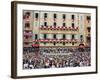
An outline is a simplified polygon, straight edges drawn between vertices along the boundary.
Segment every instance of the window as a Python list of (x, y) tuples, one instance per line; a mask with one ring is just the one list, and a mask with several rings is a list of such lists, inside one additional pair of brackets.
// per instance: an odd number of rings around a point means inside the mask
[(47, 39), (47, 35), (45, 33), (44, 35), (44, 39)]
[(57, 18), (57, 16), (58, 15), (54, 14), (54, 18)]
[(38, 13), (35, 13), (35, 18), (38, 18), (39, 17)]
[(25, 12), (24, 16), (23, 17), (24, 19), (28, 19), (30, 15), (30, 12)]
[(72, 15), (72, 19), (74, 20), (74, 15)]
[(80, 40), (83, 41), (83, 35), (80, 35)]
[(25, 15), (30, 16), (30, 12), (26, 12)]
[(30, 27), (30, 23), (26, 22), (28, 23), (25, 23), (25, 27)]
[(47, 18), (47, 13), (44, 13), (44, 18)]
[(55, 35), (54, 33), (53, 38), (56, 39), (56, 34)]
[(72, 45), (74, 45), (74, 42), (72, 42)]
[(63, 26), (66, 26), (66, 23), (63, 23)]
[(35, 39), (38, 39), (38, 35), (36, 33), (35, 35)]
[(87, 20), (91, 20), (91, 17), (89, 16), (87, 16)]
[(88, 36), (86, 38), (88, 43), (89, 41), (90, 43), (90, 37)]
[(54, 42), (53, 45), (56, 45), (56, 42)]
[(65, 13), (64, 15), (63, 13), (63, 19), (67, 18), (66, 17)]
[(55, 21), (53, 25), (56, 26), (57, 25)]
[(73, 33), (72, 38), (73, 39), (75, 39), (75, 35)]
[(83, 35), (80, 35), (80, 38), (83, 38)]
[(74, 28), (74, 23), (72, 23), (72, 27)]
[(63, 35), (63, 39), (66, 39), (66, 35), (64, 33)]
[(65, 42), (63, 42), (63, 45), (65, 45)]
[(44, 26), (47, 26), (47, 22), (44, 22)]
[(90, 27), (87, 27), (88, 32), (90, 32)]

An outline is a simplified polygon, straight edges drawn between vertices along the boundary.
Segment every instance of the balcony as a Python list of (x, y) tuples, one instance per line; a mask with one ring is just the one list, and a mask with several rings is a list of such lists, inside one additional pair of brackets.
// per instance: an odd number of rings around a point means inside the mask
[(52, 30), (56, 31), (54, 30), (61, 31), (78, 31), (80, 29), (77, 27), (73, 27), (75, 28), (71, 27), (59, 26), (58, 27), (54, 26), (42, 26), (41, 25), (40, 30), (50, 30), (54, 31)]
[(70, 42), (68, 43), (75, 42), (76, 43), (80, 41), (76, 39), (40, 39), (38, 40), (33, 40), (33, 42), (52, 42), (50, 43), (55, 42)]
[(60, 34), (79, 34), (79, 27), (74, 27), (76, 28), (70, 27), (62, 27), (64, 26), (61, 27), (57, 26), (59, 27), (49, 26), (41, 26), (39, 31), (40, 31), (41, 34), (57, 34), (55, 33)]
[(32, 36), (32, 32), (24, 32), (24, 36)]

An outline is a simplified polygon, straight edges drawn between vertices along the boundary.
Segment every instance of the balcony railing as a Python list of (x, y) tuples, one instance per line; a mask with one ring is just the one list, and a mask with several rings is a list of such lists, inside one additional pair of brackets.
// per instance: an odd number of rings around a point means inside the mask
[(71, 27), (59, 26), (58, 27), (52, 26), (40, 26), (40, 30), (58, 30), (62, 31), (60, 30), (65, 31), (63, 30), (72, 31), (78, 31), (79, 27)]
[(41, 39), (37, 40), (33, 40), (33, 42), (79, 42), (79, 40), (77, 39)]

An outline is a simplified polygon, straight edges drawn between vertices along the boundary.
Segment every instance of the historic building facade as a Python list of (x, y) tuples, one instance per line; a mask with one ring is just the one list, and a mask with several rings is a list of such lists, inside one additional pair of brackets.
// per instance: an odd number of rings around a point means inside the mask
[(79, 13), (63, 12), (58, 12), (42, 11), (29, 11), (25, 10), (27, 11), (23, 11), (23, 46), (26, 47), (51, 47), (49, 46), (54, 47), (72, 47), (76, 46), (74, 47), (81, 45), (79, 44), (84, 44), (86, 46), (90, 46), (91, 38), (90, 34), (91, 30), (91, 14), (85, 13)]

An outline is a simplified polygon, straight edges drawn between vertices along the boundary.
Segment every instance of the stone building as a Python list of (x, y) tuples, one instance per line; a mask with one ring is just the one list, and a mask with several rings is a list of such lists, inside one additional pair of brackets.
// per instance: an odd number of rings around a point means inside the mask
[(91, 38), (90, 34), (91, 30), (91, 14), (85, 13), (81, 13), (67, 12), (45, 11), (34, 11), (24, 10), (23, 13), (23, 45), (25, 48), (34, 47), (76, 47), (80, 45), (80, 44), (84, 44), (84, 46), (90, 46)]

